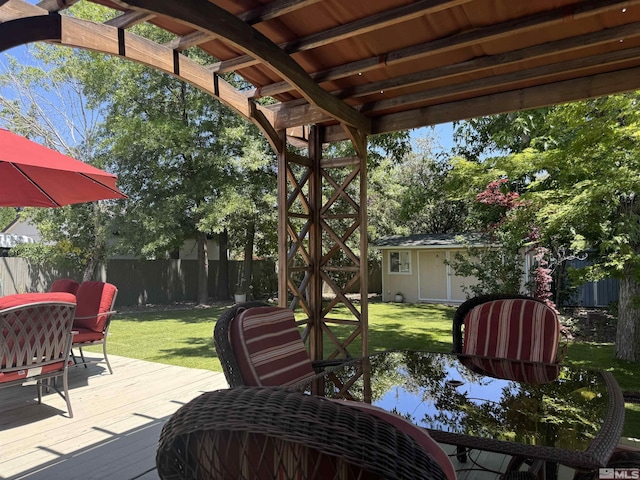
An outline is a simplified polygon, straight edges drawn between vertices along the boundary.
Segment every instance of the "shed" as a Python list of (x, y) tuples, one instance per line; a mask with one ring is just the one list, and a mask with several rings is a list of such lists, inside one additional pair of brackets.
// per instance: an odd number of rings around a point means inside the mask
[(467, 298), (462, 286), (473, 285), (474, 278), (456, 276), (447, 262), (453, 260), (456, 253), (464, 253), (467, 243), (481, 245), (480, 237), (476, 235), (432, 234), (419, 234), (406, 236), (389, 236), (381, 238), (374, 245), (382, 251), (382, 301), (393, 301), (396, 294), (401, 293), (406, 301), (412, 303), (461, 303)]

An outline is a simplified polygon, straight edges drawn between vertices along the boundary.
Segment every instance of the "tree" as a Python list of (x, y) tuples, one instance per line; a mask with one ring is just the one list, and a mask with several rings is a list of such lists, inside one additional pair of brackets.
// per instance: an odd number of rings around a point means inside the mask
[(275, 207), (277, 203), (277, 178), (275, 153), (271, 149), (266, 140), (254, 125), (247, 125), (243, 131), (242, 156), (230, 160), (230, 166), (234, 174), (227, 185), (223, 194), (224, 202), (210, 205), (206, 208), (200, 224), (203, 228), (223, 234), (230, 234), (230, 247), (243, 262), (235, 293), (254, 293), (253, 270), (254, 253), (260, 256), (272, 257), (277, 254), (277, 211)]
[(14, 220), (15, 220), (19, 213), (14, 207), (5, 207), (0, 209), (0, 232), (4, 229)]
[(405, 156), (398, 168), (398, 181), (403, 188), (400, 197), (398, 217), (410, 233), (430, 234), (445, 233), (459, 233), (465, 231), (468, 205), (464, 200), (450, 200), (445, 194), (444, 189), (451, 167), (448, 157), (437, 158), (433, 152), (434, 142), (434, 137), (425, 137), (417, 141), (417, 151), (412, 151)]
[[(76, 72), (77, 65), (71, 51), (63, 50), (49, 45), (40, 44), (30, 47), (31, 61), (27, 64), (19, 64), (16, 59), (10, 57), (0, 77), (2, 92), (0, 99), (0, 120), (13, 131), (61, 152), (101, 168), (105, 166), (97, 156), (99, 109), (88, 108)], [(101, 201), (90, 204), (74, 205), (56, 209), (42, 209), (28, 208), (20, 212), (22, 216), (31, 220), (39, 227), (44, 244), (25, 244), (11, 252), (41, 263), (61, 265), (82, 271), (83, 280), (91, 279), (97, 265), (105, 259), (110, 249), (108, 242), (114, 217), (112, 207), (117, 203), (112, 201)]]
[(525, 197), (538, 206), (537, 221), (544, 226), (544, 243), (551, 248), (565, 248), (573, 253), (593, 249), (592, 266), (582, 271), (582, 280), (597, 280), (611, 275), (620, 279), (620, 291), (616, 345), (616, 357), (640, 362), (640, 205), (637, 198), (640, 187), (640, 113), (638, 109), (640, 95), (635, 92), (586, 101), (545, 109), (545, 137), (551, 141), (531, 143), (530, 147), (514, 154), (492, 160), (489, 170), (499, 173), (510, 172), (509, 177), (524, 179)]
[[(457, 275), (476, 278), (477, 282), (467, 289), (475, 296), (493, 293), (504, 293), (515, 294), (520, 293), (524, 271), (524, 254), (532, 240), (532, 211), (529, 204), (521, 199), (519, 193), (511, 189), (507, 178), (502, 178), (489, 183), (485, 189), (477, 194), (472, 209), (479, 223), (483, 228), (480, 235), (474, 237), (471, 241), (465, 240), (467, 246), (465, 255), (457, 253), (450, 263)], [(543, 288), (535, 288), (534, 297), (547, 300), (548, 296)]]
[[(218, 214), (233, 202), (239, 162), (245, 155), (246, 138), (250, 136), (248, 123), (206, 93), (170, 76), (138, 64), (89, 52), (78, 53), (83, 63), (81, 71), (85, 92), (93, 105), (102, 105), (104, 109), (102, 152), (118, 172), (121, 189), (130, 196), (119, 216), (117, 248), (149, 258), (163, 258), (171, 251), (178, 249), (187, 238), (196, 238), (198, 247), (198, 303), (207, 303), (208, 267), (207, 237), (215, 233), (234, 233)], [(167, 34), (149, 25), (138, 25), (135, 34), (156, 40)], [(195, 61), (205, 64), (212, 62), (198, 48), (182, 52)], [(220, 284), (228, 283), (225, 277), (218, 279)], [(226, 256), (225, 251), (221, 258), (224, 263)]]

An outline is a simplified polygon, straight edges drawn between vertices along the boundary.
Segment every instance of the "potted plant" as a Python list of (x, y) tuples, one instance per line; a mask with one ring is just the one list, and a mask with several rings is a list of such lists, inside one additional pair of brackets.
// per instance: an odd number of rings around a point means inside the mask
[(403, 294), (399, 292), (397, 293), (396, 293), (394, 297), (394, 301), (398, 303), (402, 303), (404, 299)]
[(244, 283), (245, 283), (243, 278), (241, 278), (238, 282), (235, 287), (234, 295), (234, 299), (235, 303), (242, 303), (246, 302), (247, 299), (246, 290)]

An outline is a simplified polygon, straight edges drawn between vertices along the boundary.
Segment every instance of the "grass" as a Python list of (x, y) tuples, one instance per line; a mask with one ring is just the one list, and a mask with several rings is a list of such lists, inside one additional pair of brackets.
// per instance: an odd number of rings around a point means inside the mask
[[(203, 309), (177, 310), (158, 312), (118, 314), (111, 323), (108, 350), (111, 354), (144, 360), (181, 366), (222, 371), (213, 346), (213, 330), (215, 322), (227, 306), (220, 306)], [(451, 327), (454, 308), (440, 305), (373, 303), (369, 306), (369, 352), (394, 349), (425, 350), (443, 352), (451, 351)], [(584, 343), (570, 343), (566, 360), (568, 364), (612, 371), (622, 390), (637, 391), (640, 374), (640, 364), (614, 359), (614, 344)], [(640, 437), (640, 405), (626, 404), (624, 436)], [(346, 327), (337, 327), (335, 333), (342, 339), (350, 332)], [(361, 355), (360, 345), (357, 341), (349, 352), (354, 356)], [(330, 344), (325, 341), (325, 353), (330, 351)], [(100, 352), (100, 347), (93, 347), (93, 351)]]

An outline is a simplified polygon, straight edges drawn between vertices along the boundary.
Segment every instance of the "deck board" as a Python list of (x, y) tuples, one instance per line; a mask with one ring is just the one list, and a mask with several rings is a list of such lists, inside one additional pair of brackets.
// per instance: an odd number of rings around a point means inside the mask
[(158, 478), (155, 468), (155, 449), (162, 425), (180, 406), (204, 392), (227, 387), (223, 373), (167, 365), (114, 356), (109, 356), (115, 374), (110, 375), (103, 364), (71, 368), (69, 378), (70, 398), (75, 417), (68, 418), (65, 401), (55, 393), (44, 395), (42, 405), (37, 404), (35, 385), (0, 389), (0, 403), (2, 410), (0, 417), (0, 479), (54, 480), (59, 479), (135, 479), (153, 480)]

